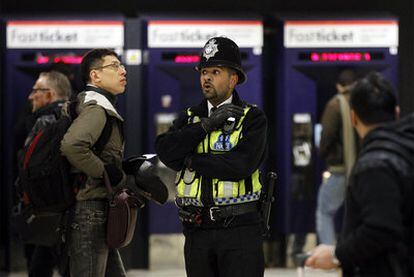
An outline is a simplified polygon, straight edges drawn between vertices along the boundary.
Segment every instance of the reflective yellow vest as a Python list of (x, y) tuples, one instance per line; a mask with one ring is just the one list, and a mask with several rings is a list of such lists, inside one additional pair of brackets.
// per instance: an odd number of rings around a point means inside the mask
[[(259, 177), (259, 170), (257, 169), (250, 177), (241, 180), (235, 181), (212, 179), (211, 182), (214, 203), (218, 206), (244, 203), (258, 200), (260, 196), (261, 188)], [(231, 150), (235, 146), (242, 137), (242, 124), (247, 113), (251, 107), (247, 105), (244, 109), (244, 114), (240, 119), (232, 134), (224, 134), (220, 129), (207, 134), (203, 141), (197, 146), (197, 153), (210, 153), (219, 155)], [(201, 184), (203, 176), (192, 170), (186, 168), (177, 173), (176, 181), (177, 191), (177, 201), (183, 205), (203, 206), (201, 199), (201, 192), (202, 188)], [(200, 121), (199, 117), (193, 115), (189, 108), (187, 111), (189, 117), (188, 124), (196, 123)]]

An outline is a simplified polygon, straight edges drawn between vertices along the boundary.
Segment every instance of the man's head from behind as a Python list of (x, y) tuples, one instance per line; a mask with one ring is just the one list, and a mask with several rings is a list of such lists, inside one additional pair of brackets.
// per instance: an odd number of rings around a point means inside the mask
[(200, 73), (200, 82), (205, 98), (209, 100), (213, 105), (217, 105), (230, 97), (236, 85), (243, 83), (246, 79), (246, 75), (241, 66), (241, 57), (239, 48), (235, 42), (230, 39), (223, 37), (214, 37), (207, 41), (200, 56), (200, 62), (196, 68)]
[(351, 92), (350, 101), (352, 122), (361, 137), (364, 137), (366, 133), (363, 128), (369, 130), (376, 126), (389, 121), (393, 121), (398, 115), (398, 108), (396, 98), (391, 84), (379, 73), (375, 72), (371, 72), (364, 78), (358, 81)]
[(107, 49), (93, 49), (85, 54), (82, 60), (81, 67), (82, 80), (87, 84), (90, 84), (105, 90), (114, 95), (120, 94), (125, 91), (126, 81), (126, 72), (125, 68), (121, 63), (117, 54), (113, 50)]
[(337, 82), (336, 84), (336, 88), (339, 93), (344, 93), (345, 91), (349, 91), (353, 86), (355, 83), (357, 79), (357, 77), (355, 73), (352, 69), (343, 69), (338, 76)]
[(64, 74), (54, 71), (44, 72), (40, 73), (39, 77), (36, 81), (29, 96), (29, 99), (32, 103), (32, 110), (33, 112), (47, 105), (60, 100), (68, 100), (72, 92), (72, 88), (68, 79)]

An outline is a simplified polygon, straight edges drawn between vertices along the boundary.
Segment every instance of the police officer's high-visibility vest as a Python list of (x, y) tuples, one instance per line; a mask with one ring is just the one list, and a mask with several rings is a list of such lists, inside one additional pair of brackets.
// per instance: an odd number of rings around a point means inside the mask
[[(260, 196), (261, 186), (259, 179), (259, 170), (257, 169), (252, 175), (244, 179), (236, 181), (232, 180), (227, 180), (211, 179), (212, 193), (214, 204), (219, 206), (244, 203), (258, 200)], [(242, 137), (243, 122), (247, 113), (251, 107), (247, 105), (244, 109), (244, 114), (239, 120), (233, 131), (229, 134), (225, 134), (222, 130), (216, 130), (206, 135), (203, 141), (197, 146), (197, 153), (210, 153), (219, 155), (229, 151), (236, 146), (238, 142)], [(195, 171), (185, 168), (177, 173), (176, 181), (177, 191), (177, 201), (183, 205), (203, 206), (201, 199), (201, 192), (202, 188), (201, 184), (203, 177)], [(188, 124), (200, 122), (200, 118), (196, 116), (188, 108), (187, 113), (189, 117)]]

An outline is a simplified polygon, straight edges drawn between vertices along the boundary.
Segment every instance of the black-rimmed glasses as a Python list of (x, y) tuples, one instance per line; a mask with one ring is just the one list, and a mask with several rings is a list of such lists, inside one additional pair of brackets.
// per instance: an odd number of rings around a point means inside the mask
[(123, 64), (117, 63), (112, 63), (107, 65), (106, 65), (93, 68), (94, 69), (99, 69), (110, 68), (115, 71), (118, 71), (120, 69), (125, 70), (125, 66)]

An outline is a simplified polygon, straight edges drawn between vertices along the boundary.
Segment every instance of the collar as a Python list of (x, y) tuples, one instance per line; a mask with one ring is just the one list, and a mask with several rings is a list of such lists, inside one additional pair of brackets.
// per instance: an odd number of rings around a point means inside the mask
[(87, 86), (86, 88), (84, 102), (85, 103), (92, 101), (95, 101), (97, 105), (98, 105), (109, 111), (113, 112), (118, 118), (122, 120), (122, 118), (119, 114), (114, 107), (114, 106), (110, 101), (109, 99), (99, 92), (96, 91), (96, 87)]
[[(230, 97), (221, 103), (215, 108), (217, 108), (225, 104), (231, 104), (233, 99), (233, 95), (230, 96)], [(207, 100), (208, 112), (208, 116), (212, 115), (211, 114), (211, 110), (214, 106), (208, 101)]]
[(60, 111), (63, 105), (66, 101), (64, 100), (57, 100), (57, 101), (50, 103), (34, 112), (33, 114), (36, 118), (45, 115), (52, 114), (59, 115), (60, 113)]
[[(202, 102), (195, 106), (190, 107), (190, 109), (193, 113), (195, 115), (201, 117), (207, 117), (209, 109), (208, 108), (208, 101), (205, 99), (203, 99)], [(239, 96), (236, 90), (234, 90), (232, 96), (232, 104), (242, 107), (246, 106), (245, 105), (245, 102), (242, 101)]]
[(89, 83), (88, 83), (86, 87), (85, 91), (94, 91), (104, 96), (105, 96), (110, 103), (114, 106), (115, 106), (117, 101), (116, 100), (116, 96), (105, 90)]

